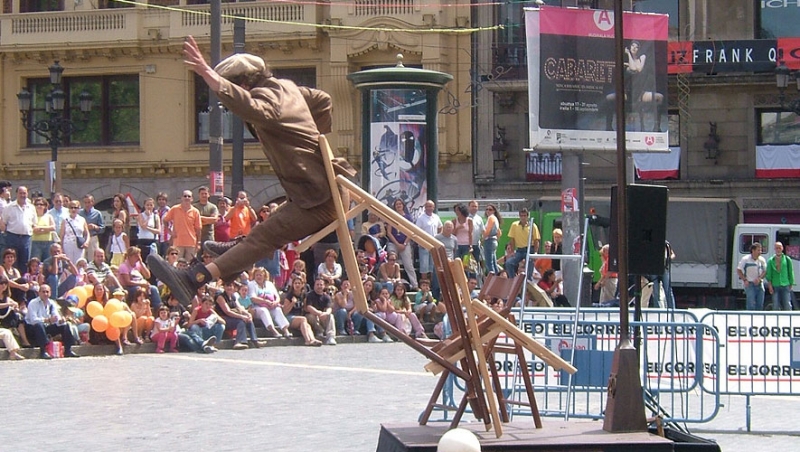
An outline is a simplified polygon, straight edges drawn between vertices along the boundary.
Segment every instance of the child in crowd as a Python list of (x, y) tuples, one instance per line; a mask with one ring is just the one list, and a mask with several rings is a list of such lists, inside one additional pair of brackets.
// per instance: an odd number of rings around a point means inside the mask
[(433, 320), (433, 316), (437, 309), (437, 301), (433, 296), (431, 289), (431, 282), (426, 279), (420, 280), (419, 289), (417, 292), (415, 297), (414, 310), (418, 317), (425, 321), (429, 321)]
[(188, 328), (187, 323), (191, 315), (189, 311), (182, 305), (180, 303), (176, 297), (169, 295), (167, 298), (167, 306), (169, 310), (171, 316), (177, 317), (177, 324), (179, 328)]
[(88, 263), (85, 258), (81, 258), (76, 261), (75, 265), (78, 272), (76, 276), (76, 287), (85, 285), (89, 283), (87, 277)]
[(285, 284), (283, 288), (283, 292), (287, 292), (291, 289), (292, 281), (295, 277), (300, 277), (304, 282), (307, 281), (306, 272), (306, 263), (302, 259), (298, 259), (293, 262), (291, 273)]
[(392, 306), (396, 314), (406, 317), (404, 318), (409, 321), (416, 338), (422, 338), (427, 339), (424, 329), (417, 316), (412, 309), (411, 303), (406, 293), (405, 284), (399, 284), (394, 286), (391, 298)]
[(168, 307), (163, 305), (159, 308), (158, 317), (154, 321), (154, 326), (151, 335), (152, 340), (157, 343), (156, 353), (164, 353), (164, 349), (165, 345), (169, 345), (168, 352), (178, 352), (177, 346), (178, 336), (176, 329), (177, 320), (174, 316), (170, 318), (170, 312)]
[(127, 250), (130, 245), (128, 236), (124, 231), (124, 225), (121, 219), (114, 219), (112, 227), (112, 232), (113, 232), (109, 238), (108, 250), (111, 255), (111, 264), (120, 265), (124, 261)]
[(142, 344), (143, 342), (142, 337), (149, 338), (149, 334), (153, 327), (154, 320), (150, 302), (146, 297), (146, 293), (144, 289), (140, 287), (137, 287), (134, 300), (131, 304), (131, 309), (134, 313), (135, 324), (134, 329), (134, 339), (137, 344)]

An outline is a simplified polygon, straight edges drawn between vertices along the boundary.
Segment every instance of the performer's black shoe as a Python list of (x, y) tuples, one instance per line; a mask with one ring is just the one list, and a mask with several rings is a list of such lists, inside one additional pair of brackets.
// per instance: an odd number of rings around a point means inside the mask
[(147, 264), (150, 270), (156, 278), (166, 284), (170, 291), (182, 305), (189, 305), (197, 290), (204, 285), (213, 281), (213, 279), (210, 273), (202, 263), (198, 263), (187, 269), (178, 269), (167, 262), (157, 254), (150, 254), (147, 259)]
[(225, 242), (213, 241), (204, 241), (202, 245), (203, 251), (216, 257), (220, 256), (235, 246), (243, 240), (245, 236), (239, 236), (229, 241)]

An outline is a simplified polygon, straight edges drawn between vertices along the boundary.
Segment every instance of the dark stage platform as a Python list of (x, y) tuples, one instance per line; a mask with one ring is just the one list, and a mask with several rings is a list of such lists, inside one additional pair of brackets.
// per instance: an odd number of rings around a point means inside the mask
[[(675, 441), (645, 432), (637, 433), (609, 433), (603, 430), (601, 422), (574, 421), (570, 422), (546, 422), (542, 429), (535, 429), (530, 421), (519, 421), (504, 425), (504, 435), (499, 439), (495, 437), (494, 431), (486, 432), (482, 424), (475, 423), (467, 424), (462, 423), (460, 427), (473, 431), (481, 442), (482, 452), (517, 451), (546, 451), (639, 452), (661, 452), (720, 451), (719, 447), (715, 443), (695, 437), (682, 435)], [(424, 426), (416, 424), (402, 424), (382, 425), (377, 450), (379, 452), (436, 452), (438, 441), (447, 430), (448, 424), (443, 423)], [(690, 443), (682, 442), (687, 440), (694, 441)]]

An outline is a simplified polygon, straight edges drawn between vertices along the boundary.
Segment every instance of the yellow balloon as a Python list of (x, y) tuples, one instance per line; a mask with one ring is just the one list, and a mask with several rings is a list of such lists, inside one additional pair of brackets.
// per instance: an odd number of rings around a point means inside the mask
[(103, 315), (104, 311), (103, 305), (97, 301), (90, 301), (86, 306), (86, 310), (89, 315), (94, 318), (100, 315)]
[(90, 284), (87, 284), (76, 289), (81, 289), (83, 292), (83, 296), (80, 295), (80, 291), (78, 294), (79, 298), (79, 303), (78, 307), (81, 308), (85, 305), (88, 299), (93, 293), (94, 286)]
[(99, 315), (96, 317), (94, 317), (91, 324), (93, 329), (98, 332), (103, 332), (107, 330), (109, 325), (108, 324), (108, 320), (104, 315)]
[(116, 312), (123, 310), (122, 302), (116, 299), (112, 298), (106, 304), (104, 308), (104, 315), (109, 318)]
[(109, 316), (109, 321), (112, 326), (118, 328), (123, 328), (129, 325), (132, 318), (128, 312), (124, 311), (118, 311)]
[(133, 316), (130, 312), (126, 311), (122, 311), (123, 315), (124, 313), (125, 320), (123, 325), (122, 328), (130, 326), (133, 320)]

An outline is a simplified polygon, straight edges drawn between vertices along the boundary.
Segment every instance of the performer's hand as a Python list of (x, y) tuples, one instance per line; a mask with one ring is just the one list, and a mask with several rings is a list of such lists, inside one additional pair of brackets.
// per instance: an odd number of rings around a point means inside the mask
[(196, 73), (201, 76), (211, 89), (215, 92), (219, 92), (220, 88), (220, 76), (208, 65), (199, 49), (198, 45), (192, 36), (188, 36), (184, 43), (184, 63), (192, 69)]

